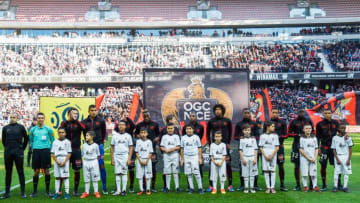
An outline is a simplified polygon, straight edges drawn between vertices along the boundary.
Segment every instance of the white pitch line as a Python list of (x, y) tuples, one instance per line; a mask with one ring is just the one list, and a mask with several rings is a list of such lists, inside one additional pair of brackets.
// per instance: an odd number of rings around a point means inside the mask
[[(11, 191), (20, 187), (20, 184), (18, 184), (16, 185), (11, 187), (10, 190)], [(34, 179), (30, 179), (26, 181), (25, 184), (31, 183), (33, 180)], [(5, 194), (5, 191), (1, 191), (0, 194), (1, 195)], [(106, 150), (110, 149), (110, 146), (104, 149), (105, 152)], [(39, 179), (43, 177), (43, 174), (41, 174), (40, 176), (39, 174)], [(50, 174), (54, 173), (53, 172), (53, 170), (50, 170)]]

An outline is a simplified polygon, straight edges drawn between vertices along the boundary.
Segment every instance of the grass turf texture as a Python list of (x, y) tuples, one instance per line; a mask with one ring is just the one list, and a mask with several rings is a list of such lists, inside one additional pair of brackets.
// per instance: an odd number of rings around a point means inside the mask
[[(149, 196), (143, 195), (129, 194), (125, 197), (120, 196), (104, 195), (98, 200), (92, 195), (85, 200), (72, 196), (70, 200), (65, 200), (68, 202), (86, 202), (90, 200), (99, 202), (132, 201), (179, 202), (191, 201), (196, 202), (212, 202), (216, 201), (237, 202), (241, 201), (256, 202), (316, 202), (320, 201), (325, 202), (357, 202), (360, 194), (360, 162), (360, 134), (353, 134), (352, 137), (355, 145), (353, 148), (352, 165), (353, 173), (349, 179), (349, 187), (350, 193), (339, 192), (335, 193), (330, 192), (333, 186), (333, 166), (328, 165), (327, 178), (328, 191), (319, 193), (310, 192), (306, 193), (299, 191), (291, 191), (295, 186), (294, 172), (293, 165), (290, 161), (290, 157), (292, 138), (286, 139), (285, 144), (286, 159), (285, 166), (285, 184), (290, 192), (279, 192), (279, 182), (278, 175), (276, 182), (277, 194), (267, 194), (263, 191), (260, 191), (255, 194), (246, 194), (237, 191), (223, 195), (219, 193), (215, 195), (208, 193), (201, 195), (195, 193), (191, 195), (186, 193), (187, 184), (185, 175), (181, 174), (180, 184), (183, 191), (180, 194), (174, 193), (172, 184), (172, 190), (169, 194), (165, 194), (159, 191), (163, 186), (162, 176), (159, 172), (157, 175), (157, 181), (156, 188), (159, 193), (153, 193)], [(10, 199), (5, 200), (4, 202), (39, 202), (43, 203), (48, 202), (64, 201), (63, 196), (58, 200), (52, 200), (44, 195), (45, 191), (45, 187), (44, 178), (39, 178), (38, 197), (34, 198), (27, 197), (26, 199), (20, 199), (20, 188), (12, 190)], [(114, 169), (110, 162), (110, 150), (108, 149), (105, 156), (106, 163), (108, 188), (109, 192), (115, 187), (114, 176), (113, 171)], [(3, 153), (3, 147), (1, 144), (0, 151), (0, 191), (5, 190), (5, 173)], [(25, 152), (24, 162), (25, 168), (25, 181), (32, 179), (33, 170), (26, 166), (26, 160), (27, 152)], [(233, 171), (233, 186), (235, 190), (240, 184), (238, 171)], [(13, 172), (12, 185), (13, 186), (18, 184), (18, 177), (14, 166)], [(32, 181), (26, 185), (26, 193), (28, 197), (33, 190)], [(259, 175), (259, 184), (264, 190), (265, 186), (264, 177)], [(208, 174), (204, 172), (204, 190), (208, 185)], [(84, 187), (83, 178), (81, 177), (79, 192), (84, 192)], [(70, 181), (70, 193), (72, 193), (73, 185), (73, 174), (71, 174)], [(54, 192), (54, 178), (52, 175), (51, 182), (51, 192)], [(320, 174), (318, 169), (318, 186), (321, 187), (322, 185)], [(134, 186), (135, 192), (139, 191), (137, 178)], [(99, 181), (99, 190), (101, 193), (101, 181)], [(105, 147), (110, 145), (108, 140)], [(194, 179), (195, 188), (197, 188), (196, 182)], [(91, 185), (91, 194), (93, 190)], [(321, 166), (318, 163), (318, 168)]]

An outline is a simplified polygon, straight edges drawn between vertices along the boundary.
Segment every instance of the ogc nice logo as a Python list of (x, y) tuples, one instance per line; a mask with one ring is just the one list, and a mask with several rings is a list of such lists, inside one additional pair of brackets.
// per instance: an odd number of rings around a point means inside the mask
[[(225, 117), (232, 119), (233, 111), (233, 105), (231, 100), (229, 96), (222, 90), (215, 88), (211, 87), (205, 88), (201, 77), (195, 76), (190, 79), (188, 87), (180, 88), (175, 89), (169, 92), (163, 99), (161, 108), (163, 121), (164, 119), (164, 123), (166, 116), (171, 114), (175, 115), (177, 122), (186, 121), (190, 120), (190, 112), (195, 112), (199, 121), (205, 121), (210, 120), (210, 118), (214, 116), (212, 110), (213, 106), (218, 103), (222, 104), (226, 107), (226, 112)], [(206, 95), (211, 95), (207, 97)]]

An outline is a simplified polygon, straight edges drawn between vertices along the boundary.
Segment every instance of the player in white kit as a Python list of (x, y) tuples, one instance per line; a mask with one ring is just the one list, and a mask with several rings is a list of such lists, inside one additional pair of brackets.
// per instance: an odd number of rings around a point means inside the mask
[(212, 194), (216, 194), (217, 192), (217, 181), (219, 176), (220, 181), (220, 185), (221, 191), (222, 194), (226, 194), (224, 187), (224, 186), (226, 179), (226, 164), (224, 164), (227, 155), (226, 144), (222, 142), (221, 143), (222, 138), (222, 134), (221, 131), (216, 131), (214, 135), (215, 142), (210, 145), (210, 150), (211, 170), (211, 175), (210, 179), (213, 181), (213, 187)]
[(193, 175), (194, 175), (198, 185), (199, 193), (202, 194), (204, 193), (202, 187), (202, 181), (200, 173), (200, 164), (202, 164), (202, 148), (201, 142), (199, 136), (195, 135), (194, 134), (194, 127), (191, 125), (187, 125), (185, 131), (186, 131), (186, 135), (182, 136), (181, 141), (181, 166), (184, 166), (184, 172), (188, 179), (189, 186), (190, 188), (188, 192), (191, 195), (194, 191)]
[(274, 133), (275, 127), (275, 126), (274, 122), (270, 121), (266, 121), (264, 124), (264, 133), (260, 136), (259, 145), (260, 150), (262, 154), (262, 167), (264, 174), (267, 190), (266, 188), (266, 193), (276, 193), (275, 187), (276, 171), (277, 156), (276, 156), (279, 149), (279, 140), (278, 135)]
[(307, 177), (310, 176), (312, 181), (313, 191), (318, 192), (321, 190), (317, 187), (317, 164), (318, 148), (318, 144), (316, 136), (312, 134), (312, 126), (309, 124), (305, 124), (303, 129), (304, 133), (304, 134), (300, 139), (300, 146), (299, 150), (300, 154), (300, 166), (302, 177), (303, 187), (303, 191), (307, 193), (309, 189), (307, 185)]
[(66, 134), (66, 132), (64, 128), (59, 128), (58, 130), (58, 134), (59, 138), (52, 144), (51, 153), (51, 155), (54, 161), (54, 166), (55, 188), (55, 193), (52, 199), (58, 199), (60, 196), (59, 192), (60, 186), (60, 181), (62, 180), (64, 181), (65, 193), (64, 199), (68, 199), (70, 198), (69, 191), (69, 162), (71, 155), (72, 150), (70, 141), (65, 138)]
[[(128, 166), (131, 162), (131, 159), (133, 151), (133, 140), (130, 134), (126, 133), (126, 121), (122, 120), (119, 123), (119, 133), (114, 132), (111, 142), (111, 163), (114, 167), (117, 190), (113, 195), (115, 196), (119, 195), (126, 196), (127, 180), (127, 176)], [(122, 182), (122, 189), (120, 193), (121, 186)]]
[(136, 161), (136, 177), (139, 181), (139, 185), (140, 191), (136, 194), (138, 195), (142, 195), (144, 191), (143, 186), (143, 182), (145, 176), (146, 182), (146, 194), (149, 195), (151, 194), (150, 190), (152, 174), (152, 164), (151, 159), (153, 152), (153, 148), (152, 141), (148, 139), (147, 140), (148, 132), (146, 128), (141, 128), (140, 131), (140, 139), (137, 140), (135, 150), (137, 160)]
[(170, 190), (171, 173), (172, 174), (173, 174), (176, 190), (176, 192), (180, 192), (179, 184), (180, 160), (179, 154), (180, 146), (180, 139), (179, 135), (175, 134), (174, 133), (174, 125), (172, 124), (168, 124), (167, 129), (167, 134), (163, 136), (160, 144), (160, 148), (164, 153), (163, 159), (164, 161), (164, 170), (163, 172), (166, 176), (166, 186), (167, 188), (163, 191), (167, 194)]
[(245, 186), (244, 193), (248, 193), (249, 191), (249, 187), (248, 183), (249, 181), (249, 176), (250, 178), (250, 189), (251, 193), (256, 193), (256, 191), (254, 187), (254, 182), (255, 178), (258, 174), (257, 155), (258, 148), (256, 139), (255, 137), (251, 137), (251, 127), (249, 124), (245, 124), (242, 126), (242, 131), (245, 137), (241, 138), (240, 137), (239, 147), (239, 151), (241, 163), (242, 171), (242, 175), (244, 179), (244, 184)]
[(352, 174), (351, 164), (352, 148), (353, 144), (354, 146), (352, 139), (347, 135), (346, 130), (346, 126), (345, 124), (341, 124), (338, 129), (339, 133), (332, 139), (331, 150), (332, 148), (334, 156), (335, 160), (334, 179), (334, 185), (333, 192), (337, 192), (338, 190), (338, 179), (340, 174), (344, 174), (344, 182), (343, 191), (347, 193), (349, 192), (348, 187), (349, 175)]
[(85, 187), (85, 191), (80, 198), (85, 198), (89, 197), (90, 187), (90, 183), (92, 180), (94, 191), (94, 195), (96, 198), (100, 198), (100, 194), (98, 191), (98, 181), (100, 180), (100, 176), (99, 165), (98, 161), (100, 157), (100, 152), (99, 147), (93, 140), (95, 136), (95, 132), (93, 131), (88, 131), (85, 136), (86, 141), (83, 145), (82, 154), (84, 160), (83, 161), (83, 172)]

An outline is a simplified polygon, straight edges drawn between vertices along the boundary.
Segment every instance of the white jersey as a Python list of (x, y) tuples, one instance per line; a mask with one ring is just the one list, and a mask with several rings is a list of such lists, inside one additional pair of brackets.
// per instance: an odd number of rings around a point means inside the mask
[[(165, 134), (162, 138), (160, 146), (163, 147), (168, 150), (169, 149), (179, 146), (180, 146), (180, 140), (179, 136), (175, 134), (171, 135)], [(176, 156), (180, 153), (178, 151), (174, 151), (170, 153), (165, 153), (166, 156)]]
[(111, 141), (111, 145), (114, 146), (114, 154), (118, 155), (122, 155), (130, 153), (129, 152), (129, 147), (132, 146), (133, 146), (133, 141), (131, 135), (130, 135), (127, 133), (122, 134), (115, 132), (114, 131), (113, 136)]
[(210, 145), (210, 154), (209, 154), (211, 157), (212, 155), (215, 160), (220, 160), (225, 156), (227, 155), (226, 146), (224, 143), (216, 144), (215, 142)]
[(135, 152), (139, 154), (139, 157), (143, 160), (145, 160), (150, 156), (148, 155), (153, 153), (153, 146), (151, 140), (148, 139), (144, 141), (142, 139), (138, 139), (136, 142)]
[(258, 149), (256, 139), (252, 137), (246, 137), (242, 139), (240, 139), (239, 148), (239, 150), (243, 152), (243, 156), (249, 157), (251, 156), (255, 156), (255, 154), (254, 152)]
[(268, 156), (272, 154), (277, 146), (279, 146), (279, 140), (278, 135), (273, 133), (269, 134), (265, 134), (267, 133), (260, 135), (259, 146), (260, 147), (262, 147), (266, 155), (268, 155)]
[[(316, 149), (318, 148), (318, 144), (317, 139), (316, 137), (301, 137), (300, 140), (300, 148), (303, 149), (303, 150), (308, 157), (312, 159), (314, 158)], [(301, 157), (304, 155), (300, 154)]]
[(56, 139), (53, 144), (51, 149), (51, 153), (55, 155), (55, 157), (67, 156), (68, 154), (72, 152), (71, 145), (70, 141), (67, 139), (62, 140)]
[(93, 143), (89, 145), (88, 143), (84, 143), (82, 153), (83, 158), (86, 160), (91, 160), (98, 159), (98, 158), (100, 155), (99, 146), (95, 143)]
[(197, 135), (187, 136), (189, 135), (184, 135), (181, 139), (181, 148), (183, 148), (184, 154), (184, 155), (189, 156), (197, 156), (199, 151), (198, 150), (200, 147), (201, 149), (201, 143), (200, 139)]
[(351, 137), (348, 137), (348, 138), (346, 141), (344, 136), (340, 136), (336, 135), (338, 136), (333, 137), (331, 147), (331, 149), (335, 149), (338, 156), (339, 155), (348, 155), (349, 153), (349, 147), (352, 147), (354, 145), (352, 140)]

